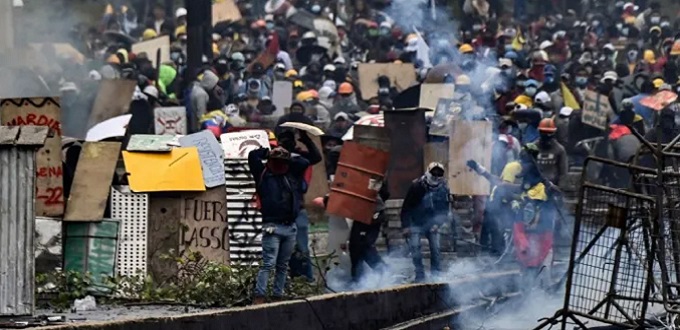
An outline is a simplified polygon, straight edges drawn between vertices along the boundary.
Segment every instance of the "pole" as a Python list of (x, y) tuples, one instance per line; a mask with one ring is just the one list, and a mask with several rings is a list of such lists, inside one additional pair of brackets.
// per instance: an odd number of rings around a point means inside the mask
[(205, 53), (206, 49), (210, 49), (211, 45), (210, 41), (211, 35), (206, 30), (206, 24), (212, 25), (211, 0), (185, 0), (185, 7), (188, 13), (187, 16), (187, 68), (185, 78), (188, 82), (195, 80), (202, 65), (202, 59), (203, 55), (210, 55), (211, 52)]

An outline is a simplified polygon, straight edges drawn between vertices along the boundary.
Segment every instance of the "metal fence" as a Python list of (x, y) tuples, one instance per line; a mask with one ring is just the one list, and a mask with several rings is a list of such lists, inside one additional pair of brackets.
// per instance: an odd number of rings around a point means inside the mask
[(250, 173), (247, 160), (239, 160), (227, 159), (225, 162), (225, 170), (227, 197), (227, 209), (228, 215), (230, 262), (233, 264), (258, 264), (261, 258), (262, 249), (261, 245), (262, 233), (261, 235), (262, 221), (262, 217), (259, 211), (254, 204), (254, 196), (256, 188), (254, 180)]
[(32, 315), (34, 311), (34, 290), (35, 256), (34, 247), (35, 205), (36, 149), (43, 144), (48, 133), (47, 128), (0, 126), (0, 316), (23, 315)]

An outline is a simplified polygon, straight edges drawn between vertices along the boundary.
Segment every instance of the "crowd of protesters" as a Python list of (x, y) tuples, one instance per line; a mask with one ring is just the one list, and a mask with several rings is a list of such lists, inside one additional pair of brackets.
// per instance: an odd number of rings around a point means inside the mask
[[(536, 8), (516, 0), (513, 12), (501, 7), (502, 1), (471, 0), (457, 1), (459, 8), (439, 7), (435, 16), (432, 8), (412, 6), (426, 18), (419, 27), (399, 25), (402, 17), (392, 17), (391, 7), (405, 1), (331, 1), (271, 0), (261, 8), (253, 8), (249, 1), (236, 1), (243, 18), (237, 22), (217, 22), (212, 35), (213, 53), (203, 55), (203, 66), (196, 72), (187, 72), (187, 10), (181, 7), (169, 13), (164, 5), (156, 5), (148, 17), (138, 17), (132, 7), (108, 6), (100, 26), (83, 32), (83, 53), (93, 56), (92, 62), (79, 66), (62, 58), (63, 75), (47, 83), (65, 93), (87, 89), (88, 81), (104, 79), (133, 79), (138, 81), (137, 100), (145, 105), (135, 109), (130, 127), (134, 134), (152, 134), (148, 119), (154, 106), (183, 105), (187, 110), (189, 133), (209, 128), (218, 137), (234, 127), (269, 127), (279, 136), (279, 148), (250, 155), (260, 162), (268, 158), (269, 171), (257, 166), (256, 181), (275, 191), (258, 191), (282, 196), (264, 200), (263, 208), (288, 200), (295, 210), (272, 209), (270, 220), (278, 225), (279, 214), (288, 214), (284, 222), (302, 232), (275, 226), (268, 234), (296, 238), (306, 263), (293, 271), (313, 281), (306, 235), (309, 222), (299, 203), (306, 190), (303, 167), (322, 161), (313, 144), (306, 155), (295, 148), (295, 136), (280, 125), (289, 121), (317, 126), (325, 132), (322, 151), (330, 179), (334, 173), (345, 134), (359, 118), (400, 108), (395, 101), (400, 91), (387, 77), (379, 77), (377, 95), (362, 95), (358, 74), (359, 63), (413, 63), (417, 82), (452, 83), (455, 87), (454, 101), (461, 105), (461, 119), (491, 121), (495, 127), (492, 165), (487, 170), (472, 158), (467, 166), (489, 180), (493, 188), (479, 215), (479, 243), (494, 254), (504, 249), (503, 227), (513, 228), (516, 257), (527, 269), (541, 267), (550, 257), (558, 205), (555, 200), (569, 170), (594, 153), (626, 163), (640, 146), (632, 130), (636, 130), (651, 141), (668, 142), (678, 134), (676, 102), (656, 111), (642, 104), (644, 99), (662, 91), (680, 92), (680, 21), (657, 2), (583, 1), (570, 7), (559, 1), (540, 1)], [(438, 230), (451, 221), (448, 211), (448, 192), (444, 165), (435, 163), (411, 186), (402, 211), (403, 230), (410, 240), (418, 281), (426, 279), (420, 251), (420, 236), (429, 238), (433, 271), (440, 271)], [(349, 239), (354, 281), (359, 281), (363, 272), (359, 268), (364, 261), (376, 269), (386, 267), (374, 247), (381, 226), (354, 225)], [(279, 239), (264, 246), (265, 272), (258, 279), (258, 294), (263, 296), (265, 279), (274, 267), (278, 277), (276, 294), (282, 294), (286, 266), (292, 250), (289, 240)], [(170, 61), (154, 67), (151, 54), (133, 54), (130, 44), (167, 35), (171, 38)], [(589, 92), (604, 96), (611, 107), (605, 127), (596, 127), (584, 120), (584, 103)], [(291, 81), (293, 88), (292, 104), (276, 119), (271, 116), (279, 110), (273, 101), (275, 81)], [(291, 20), (298, 13), (329, 22), (338, 33), (323, 34)], [(603, 171), (599, 179), (613, 186), (625, 179), (619, 171)], [(283, 190), (278, 175), (290, 176), (294, 184)], [(384, 204), (376, 208), (376, 219), (383, 219)], [(440, 13), (453, 11), (463, 14), (458, 18)], [(597, 149), (583, 142), (598, 140)], [(381, 201), (390, 197), (381, 190)], [(303, 132), (301, 140), (309, 144)]]

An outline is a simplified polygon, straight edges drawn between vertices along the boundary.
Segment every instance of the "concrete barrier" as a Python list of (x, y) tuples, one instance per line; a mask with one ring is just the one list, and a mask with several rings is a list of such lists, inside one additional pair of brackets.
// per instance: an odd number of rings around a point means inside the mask
[(123, 330), (192, 330), (218, 329), (222, 330), (273, 329), (324, 329), (328, 330), (369, 329), (380, 329), (428, 315), (450, 310), (454, 304), (458, 304), (461, 298), (456, 292), (470, 291), (461, 288), (473, 288), (472, 293), (479, 288), (485, 292), (492, 286), (499, 292), (504, 290), (498, 286), (506, 286), (516, 282), (518, 272), (505, 272), (503, 273), (485, 274), (472, 278), (465, 278), (449, 283), (406, 285), (383, 290), (322, 295), (302, 300), (296, 300), (272, 304), (220, 310), (172, 317), (150, 318), (97, 323), (86, 323), (40, 328), (48, 330), (82, 329)]

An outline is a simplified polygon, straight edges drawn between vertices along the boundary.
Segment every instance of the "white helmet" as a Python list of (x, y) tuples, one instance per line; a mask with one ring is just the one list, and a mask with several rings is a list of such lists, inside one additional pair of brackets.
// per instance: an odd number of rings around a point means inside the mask
[(187, 9), (181, 7), (176, 10), (175, 17), (178, 18), (182, 17), (187, 16), (188, 12)]
[(541, 91), (534, 97), (534, 101), (538, 104), (547, 104), (551, 102), (551, 98), (549, 94), (547, 92), (543, 91)]

